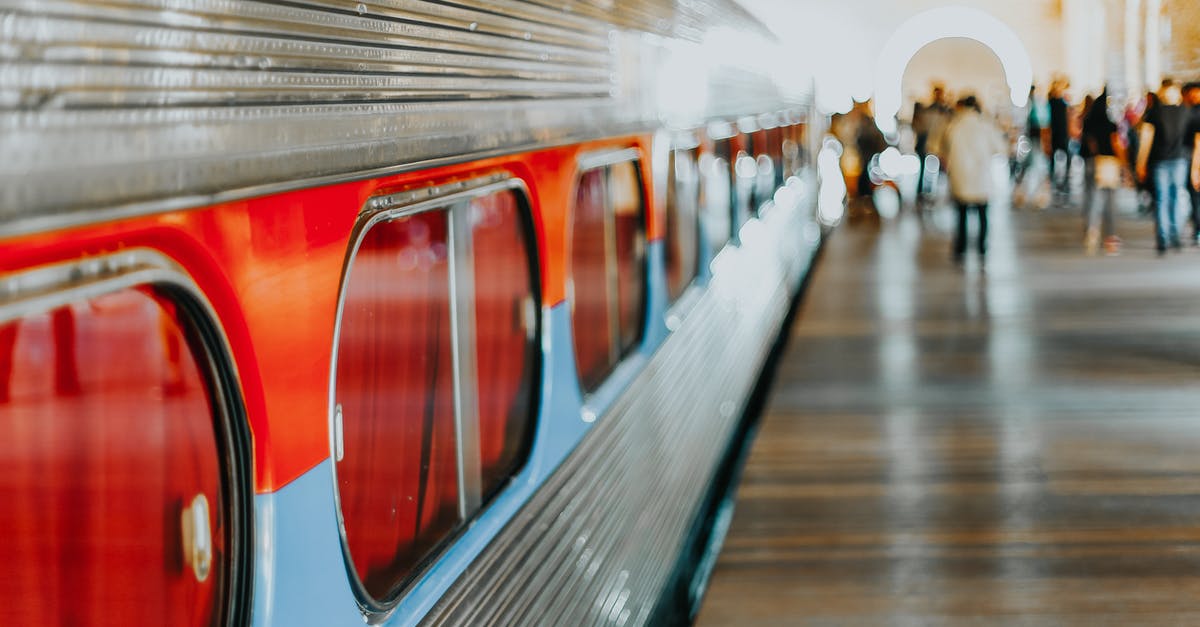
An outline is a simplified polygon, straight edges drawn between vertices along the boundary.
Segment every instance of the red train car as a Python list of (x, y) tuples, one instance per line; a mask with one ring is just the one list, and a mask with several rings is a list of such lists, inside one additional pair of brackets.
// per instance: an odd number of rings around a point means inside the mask
[(721, 1), (524, 2), (129, 0), (106, 2), (0, 2), (0, 181), (0, 563), (0, 623), (325, 625), (507, 622), (646, 624), (694, 610), (720, 530), (722, 476), (740, 440), (746, 404), (819, 239), (813, 213), (811, 94), (757, 64), (782, 57), (770, 32), (734, 4)]

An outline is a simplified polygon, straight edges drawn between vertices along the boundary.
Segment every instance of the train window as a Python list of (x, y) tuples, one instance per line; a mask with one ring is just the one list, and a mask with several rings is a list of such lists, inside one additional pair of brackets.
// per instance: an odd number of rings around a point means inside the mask
[(573, 212), (570, 289), (572, 328), (575, 340), (576, 365), (582, 389), (593, 392), (641, 339), (645, 304), (645, 213), (642, 187), (634, 155), (619, 153), (606, 163), (586, 167), (579, 178)]
[(582, 387), (586, 390), (594, 390), (605, 378), (615, 363), (616, 318), (610, 302), (615, 296), (609, 286), (609, 254), (611, 235), (607, 225), (606, 172), (601, 168), (582, 173), (579, 181), (573, 214), (570, 288), (571, 310), (576, 364)]
[(783, 128), (778, 126), (767, 130), (767, 154), (771, 159), (773, 166), (773, 176), (774, 182), (773, 187), (778, 187), (782, 185), (785, 179), (782, 146)]
[(808, 154), (805, 148), (807, 140), (806, 124), (802, 122), (786, 127), (785, 137), (783, 141), (783, 151), (785, 167), (785, 175), (789, 176), (797, 174), (808, 164)]
[(796, 131), (797, 127), (795, 125), (786, 127), (782, 147), (784, 177), (793, 176), (800, 172), (801, 168), (801, 147), (797, 140), (798, 134)]
[(457, 447), (454, 404), (448, 212), (439, 209), (382, 222), (370, 228), (360, 242), (345, 282), (336, 360), (335, 417), (340, 434), (336, 454), (336, 473), (346, 544), (361, 583), (372, 599), (386, 599), (430, 550), (461, 522), (456, 461)]
[(742, 145), (746, 148), (738, 152), (734, 166), (734, 187), (732, 217), (733, 221), (731, 235), (735, 236), (740, 229), (754, 214), (754, 208), (756, 185), (758, 178), (758, 164), (755, 158), (748, 153), (750, 146), (749, 135), (742, 134)]
[(668, 176), (666, 194), (666, 226), (665, 249), (667, 284), (669, 300), (674, 303), (696, 276), (698, 270), (700, 186), (696, 149), (684, 150), (672, 150), (669, 156)]
[(764, 140), (760, 144), (764, 146), (763, 152), (759, 152), (755, 158), (755, 167), (753, 205), (756, 209), (761, 209), (764, 204), (773, 197), (775, 186), (775, 163), (765, 145), (766, 131), (760, 131), (759, 136)]
[(702, 211), (701, 219), (711, 259), (729, 242), (732, 231), (731, 213), (732, 208), (731, 160), (733, 155), (731, 139), (727, 138), (714, 141), (712, 153), (702, 153), (699, 163), (701, 178)]
[(479, 438), (483, 496), (495, 493), (523, 465), (532, 436), (535, 395), (540, 369), (537, 332), (536, 278), (530, 260), (534, 244), (526, 236), (532, 230), (525, 226), (517, 193), (508, 190), (474, 198), (468, 207), (474, 269), (476, 366), (478, 386)]
[(80, 293), (79, 299), (0, 323), (0, 440), (5, 444), (0, 459), (0, 561), (7, 572), (0, 593), (0, 613), (7, 624), (122, 624), (216, 625), (229, 623), (235, 572), (237, 493), (249, 499), (249, 489), (233, 477), (225, 410), (213, 364), (185, 306), (167, 289), (142, 284), (97, 295)]
[(636, 347), (642, 336), (646, 293), (645, 270), (645, 218), (642, 197), (642, 189), (635, 161), (625, 161), (609, 166), (609, 186), (612, 211), (613, 229), (615, 233), (615, 262), (617, 269), (618, 359)]
[(523, 196), (506, 181), (434, 199), (409, 193), (375, 200), (386, 208), (371, 217), (360, 235), (344, 281), (333, 381), (333, 446), (344, 547), (367, 611), (387, 609), (420, 567), (525, 465), (532, 436), (541, 363), (538, 350), (539, 318), (533, 249)]

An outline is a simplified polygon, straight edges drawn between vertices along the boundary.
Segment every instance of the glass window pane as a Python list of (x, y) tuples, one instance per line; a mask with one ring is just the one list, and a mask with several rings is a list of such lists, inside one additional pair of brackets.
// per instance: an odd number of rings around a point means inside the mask
[(696, 276), (698, 260), (699, 237), (698, 220), (700, 183), (694, 150), (676, 150), (671, 153), (668, 174), (666, 212), (666, 261), (667, 283), (669, 300), (674, 303)]
[(763, 204), (772, 198), (775, 190), (775, 164), (771, 157), (766, 154), (760, 154), (756, 159), (756, 170), (754, 207), (757, 209), (761, 208)]
[(793, 126), (788, 128), (789, 137), (784, 140), (782, 148), (783, 154), (785, 175), (792, 176), (798, 173), (801, 167), (800, 160), (800, 146), (790, 137)]
[(472, 233), (474, 265), (476, 361), (482, 479), (482, 491), (485, 496), (495, 492), (523, 465), (533, 431), (537, 367), (537, 309), (529, 252), (532, 248), (526, 240), (516, 191), (505, 191), (474, 199), (468, 209)]
[(729, 241), (732, 228), (731, 221), (731, 204), (730, 162), (718, 155), (705, 153), (700, 159), (702, 207), (702, 220), (711, 258), (715, 256)]
[(583, 388), (590, 391), (599, 386), (615, 364), (615, 348), (613, 344), (617, 327), (615, 296), (609, 288), (610, 254), (609, 221), (607, 217), (607, 183), (605, 169), (595, 169), (583, 173), (579, 182), (572, 218), (571, 273), (569, 294), (577, 371)]
[(732, 212), (732, 235), (735, 235), (754, 213), (753, 205), (758, 169), (757, 161), (745, 151), (739, 151), (734, 166), (735, 177), (734, 186), (734, 204)]
[(785, 168), (782, 149), (783, 127), (777, 127), (767, 131), (768, 152), (774, 167), (773, 172), (775, 179), (775, 187), (781, 186), (786, 178), (785, 173)]
[[(222, 625), (227, 592), (229, 528), (217, 428), (200, 347), (173, 302), (151, 287), (126, 289), (0, 325), (0, 524), (0, 561), (5, 573), (0, 579), (0, 623), (8, 625), (57, 624), (100, 625)], [(193, 567), (184, 561), (182, 513), (202, 495), (213, 552), (207, 575), (201, 581)]]
[(448, 221), (446, 211), (431, 211), (375, 225), (364, 237), (346, 281), (336, 367), (335, 400), (342, 416), (342, 458), (336, 462), (339, 496), (348, 550), (358, 576), (371, 598), (385, 601), (404, 581), (423, 557), (460, 522), (458, 502), (447, 240)]
[(609, 179), (613, 208), (617, 278), (617, 298), (619, 306), (619, 348), (621, 356), (634, 348), (641, 339), (644, 315), (645, 287), (644, 263), (645, 243), (642, 197), (636, 162), (622, 162), (611, 166)]

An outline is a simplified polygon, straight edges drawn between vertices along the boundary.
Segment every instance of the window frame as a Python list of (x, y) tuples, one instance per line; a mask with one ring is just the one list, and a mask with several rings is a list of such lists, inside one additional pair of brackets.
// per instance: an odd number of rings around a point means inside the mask
[[(497, 193), (514, 192), (521, 227), (534, 306), (534, 370), (529, 417), (531, 427), (521, 448), (520, 460), (510, 475), (516, 476), (528, 465), (538, 424), (546, 357), (541, 347), (545, 323), (542, 310), (542, 272), (529, 188), (523, 179), (505, 172), (440, 185), (430, 184), (398, 192), (377, 194), (366, 200), (361, 210), (343, 261), (331, 347), (327, 410), (334, 505), (344, 566), (359, 609), (369, 621), (386, 620), (413, 587), (502, 491), (503, 487), (485, 494), (482, 483), (482, 457), (480, 445), (480, 415), (477, 401), (478, 381), (474, 320), (474, 267), (471, 224), (465, 215), (472, 200)], [(343, 455), (341, 415), (337, 408), (337, 364), (348, 283), (356, 256), (370, 230), (378, 224), (444, 209), (448, 225), (447, 252), (449, 263), (449, 291), (457, 482), (460, 523), (415, 564), (408, 575), (383, 599), (375, 599), (368, 593), (355, 566), (349, 549), (336, 467)]]
[[(567, 255), (570, 307), (575, 307), (573, 246), (576, 208), (575, 203), (583, 176), (589, 172), (626, 163), (632, 164), (636, 178), (637, 190), (641, 212), (639, 223), (640, 231), (641, 260), (638, 274), (642, 284), (641, 301), (638, 305), (639, 315), (638, 337), (629, 348), (622, 348), (621, 341), (619, 286), (615, 226), (615, 212), (611, 201), (605, 204), (605, 244), (612, 256), (606, 256), (606, 289), (610, 291), (609, 308), (609, 347), (616, 358), (603, 374), (602, 381), (590, 390), (584, 386), (582, 374), (577, 372), (576, 379), (585, 403), (611, 380), (613, 375), (628, 358), (636, 353), (646, 340), (650, 296), (649, 265), (647, 253), (649, 246), (648, 230), (651, 210), (642, 165), (644, 157), (635, 146), (581, 153), (577, 158), (566, 223), (566, 234), (571, 243)], [(573, 311), (571, 317), (572, 333), (574, 330)], [(576, 343), (573, 336), (572, 347), (574, 352)]]
[(255, 529), (252, 478), (252, 446), (242, 393), (228, 339), (218, 322), (219, 318), (202, 291), (181, 266), (156, 249), (134, 248), (122, 252), (91, 256), (78, 260), (18, 271), (0, 278), (0, 325), (29, 316), (48, 312), (81, 300), (88, 300), (125, 290), (146, 286), (157, 289), (179, 309), (178, 324), (194, 340), (195, 357), (210, 396), (224, 502), (228, 512), (229, 540), (229, 572), (223, 607), (227, 625), (241, 625), (249, 621), (253, 603)]

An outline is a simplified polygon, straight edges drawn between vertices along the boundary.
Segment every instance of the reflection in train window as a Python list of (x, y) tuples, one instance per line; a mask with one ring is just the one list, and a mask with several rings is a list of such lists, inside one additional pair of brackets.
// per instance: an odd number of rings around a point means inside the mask
[(402, 209), (375, 217), (361, 237), (344, 283), (334, 376), (333, 436), (338, 495), (346, 555), (369, 607), (379, 609), (392, 602), (419, 567), (525, 464), (532, 435), (540, 363), (535, 265), (522, 197), (512, 188), (454, 198), (423, 211)]
[(666, 196), (666, 215), (665, 254), (668, 297), (670, 302), (675, 302), (697, 275), (700, 240), (699, 227), (700, 185), (696, 149), (684, 150), (672, 150), (669, 157)]
[(533, 247), (516, 192), (506, 191), (474, 198), (468, 207), (474, 270), (475, 309), (474, 313), (482, 489), (485, 498), (504, 486), (524, 462), (532, 436), (535, 393), (540, 371), (537, 332), (538, 307), (535, 289), (536, 279), (530, 259)]
[(144, 286), (88, 297), (0, 324), (0, 439), (5, 449), (0, 461), (0, 562), (5, 570), (0, 601), (5, 624), (129, 624), (188, 625), (227, 624), (231, 578), (231, 485), (225, 469), (231, 454), (224, 446), (210, 363), (183, 307), (156, 287)]
[(645, 302), (645, 215), (641, 184), (635, 160), (625, 160), (584, 170), (579, 179), (572, 215), (570, 274), (569, 292), (576, 364), (581, 386), (587, 392), (596, 390), (624, 356), (634, 349), (642, 336)]

